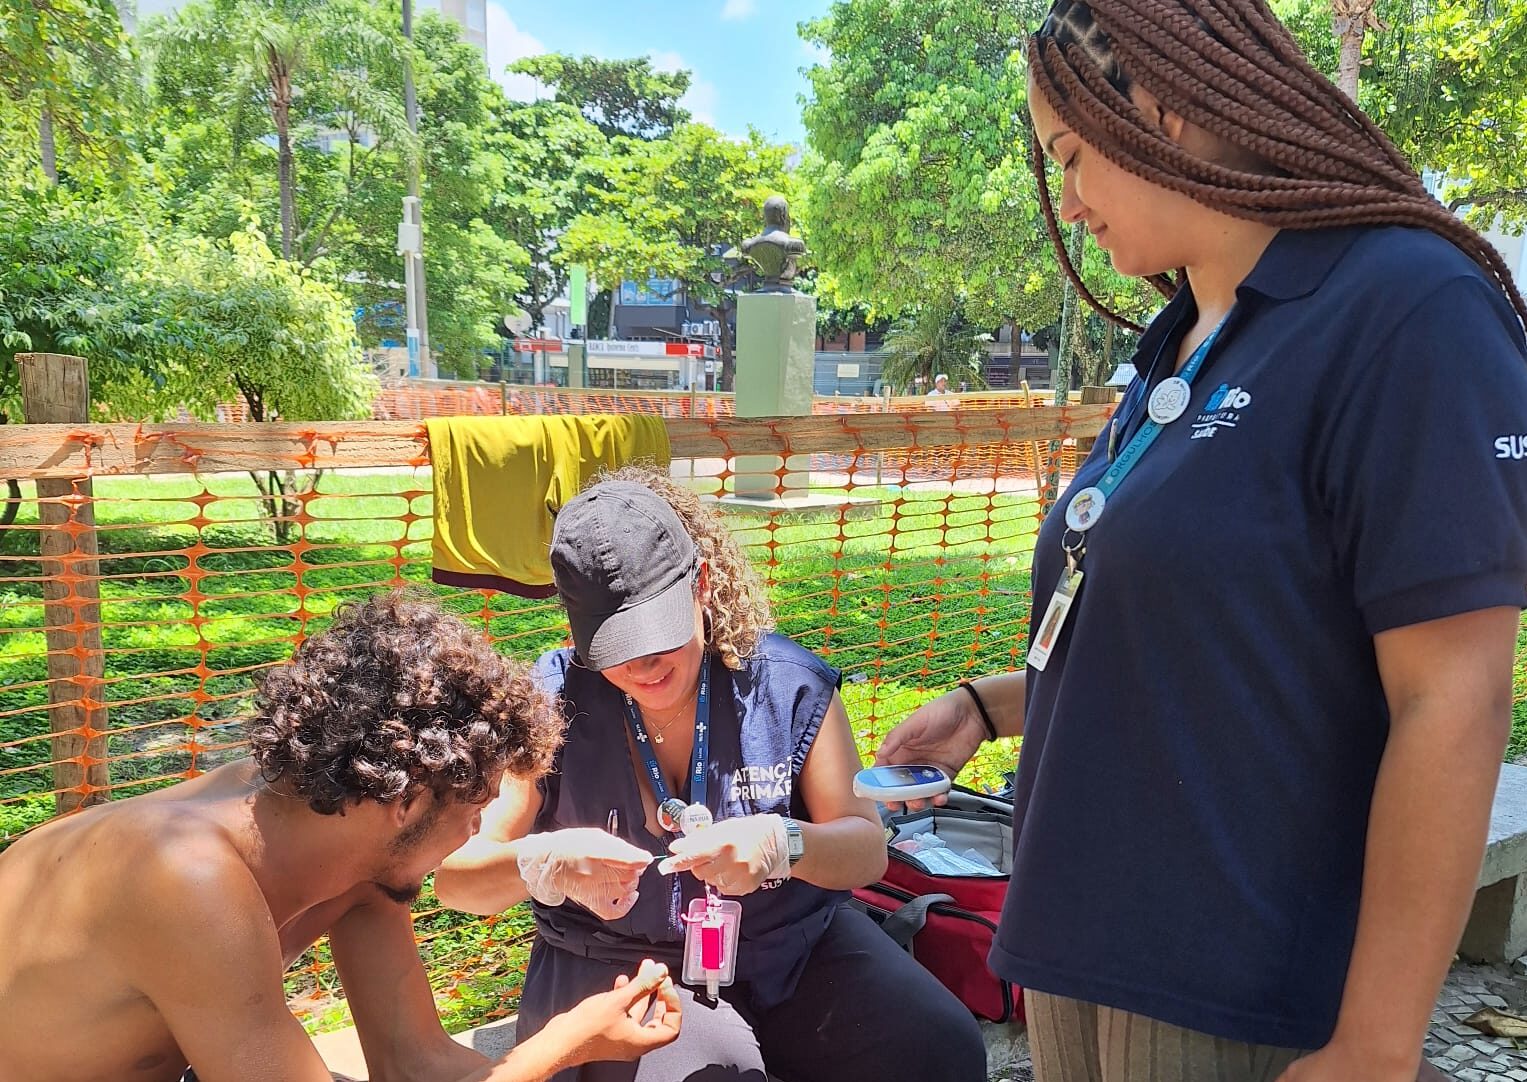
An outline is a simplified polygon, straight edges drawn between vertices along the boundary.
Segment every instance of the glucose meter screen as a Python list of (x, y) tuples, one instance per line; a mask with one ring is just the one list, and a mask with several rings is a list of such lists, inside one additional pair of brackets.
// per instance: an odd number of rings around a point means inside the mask
[(940, 781), (943, 777), (935, 767), (882, 766), (874, 768), (867, 772), (871, 775), (873, 785), (884, 787), (913, 786)]

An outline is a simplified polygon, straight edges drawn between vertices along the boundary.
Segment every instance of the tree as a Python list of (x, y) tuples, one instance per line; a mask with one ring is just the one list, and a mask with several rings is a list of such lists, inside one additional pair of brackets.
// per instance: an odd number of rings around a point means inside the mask
[(0, 6), (0, 100), (25, 118), (30, 133), (22, 160), (33, 162), (51, 181), (58, 181), (59, 138), (65, 141), (66, 156), (93, 170), (122, 157), (120, 124), (121, 100), (129, 91), (126, 78), (132, 67), (132, 54), (112, 0), (25, 0)]
[[(336, 291), (272, 252), (259, 232), (246, 229), (221, 243), (204, 238), (177, 238), (165, 245), (146, 245), (132, 280), (151, 300), (157, 321), (166, 328), (154, 379), (173, 373), (167, 386), (143, 382), (118, 390), (117, 408), (134, 405), (134, 392), (183, 404), (195, 415), (211, 418), (220, 404), (242, 397), (253, 421), (333, 420), (368, 417), (378, 387), (356, 341), (348, 302)], [(300, 494), (317, 482), (317, 474), (299, 477), (294, 469), (252, 472), (280, 543), (290, 542)]]
[(702, 124), (681, 124), (668, 139), (648, 141), (617, 139), (596, 166), (604, 177), (608, 189), (594, 192), (595, 208), (575, 217), (559, 240), (560, 262), (588, 264), (595, 279), (608, 283), (651, 276), (678, 280), (690, 299), (707, 306), (723, 328), (722, 389), (730, 389), (734, 365), (726, 333), (725, 280), (731, 272), (722, 255), (728, 248), (760, 230), (764, 200), (775, 193), (791, 194), (793, 184), (785, 168), (790, 148), (770, 144), (755, 130), (744, 139), (733, 140)]
[(529, 75), (553, 90), (555, 101), (574, 106), (608, 138), (623, 136), (644, 139), (663, 139), (691, 117), (678, 103), (691, 85), (690, 71), (662, 72), (654, 70), (649, 58), (606, 60), (590, 56), (576, 57), (557, 53), (521, 59), (509, 68), (514, 72)]
[[(1445, 177), (1440, 196), (1455, 209), (1471, 207), (1477, 224), (1487, 224), (1500, 215), (1507, 226), (1527, 224), (1527, 77), (1527, 0), (1503, 0), (1485, 5), (1470, 0), (1376, 0), (1365, 41), (1356, 98), (1417, 167)], [(1326, 17), (1326, 0), (1279, 0), (1275, 7), (1317, 66), (1327, 72), (1338, 71), (1343, 59)]]
[[(88, 359), (93, 409), (103, 419), (151, 420), (173, 415), (183, 408), (210, 420), (219, 405), (243, 397), (254, 419), (316, 420), (366, 416), (376, 383), (361, 361), (347, 304), (337, 293), (271, 252), (260, 233), (244, 230), (223, 243), (176, 233), (154, 218), (152, 205), (137, 219), (106, 202), (86, 200), (57, 185), (33, 185), (0, 190), (0, 206), (9, 227), (0, 233), (0, 421), (20, 416), (19, 383), (14, 358), (19, 352), (64, 352)], [(258, 478), (283, 539), (290, 515), (281, 513), (296, 481), (273, 473)]]
[(1355, 103), (1358, 98), (1359, 75), (1365, 37), (1370, 32), (1384, 29), (1375, 11), (1375, 0), (1331, 0), (1332, 18), (1332, 29), (1337, 39), (1339, 58), (1335, 79), (1336, 85)]
[(60, 352), (89, 359), (93, 401), (102, 409), (128, 386), (147, 386), (155, 381), (154, 362), (165, 330), (157, 323), (152, 301), (128, 276), (138, 261), (147, 231), (111, 202), (92, 200), (50, 183), (0, 186), (0, 213), (7, 225), (0, 233), (0, 423), (21, 419), (20, 386), (14, 355), (26, 352)]
[(528, 317), (533, 328), (545, 325), (545, 308), (567, 288), (567, 263), (555, 257), (561, 232), (579, 214), (596, 209), (594, 191), (604, 187), (599, 165), (610, 151), (604, 135), (572, 105), (556, 101), (513, 105), (504, 111), (494, 148), (506, 160), (505, 179), (487, 216), (498, 232), (529, 253), (524, 285), (515, 295), (516, 304)]
[[(443, 370), (475, 374), (501, 320), (512, 310), (529, 260), (490, 212), (514, 174), (514, 163), (496, 148), (498, 117), (509, 105), (475, 49), (461, 42), (458, 26), (432, 12), (416, 22), (413, 52), (420, 112), (417, 142), (403, 126), (401, 59), (409, 47), (388, 13), (363, 2), (347, 15), (355, 0), (318, 8), (288, 0), (238, 0), (266, 11), (284, 35), (308, 41), (297, 53), (302, 79), (287, 115), (291, 149), (290, 192), (283, 196), (271, 92), (236, 41), (220, 35), (218, 6), (193, 6), (149, 33), (155, 44), (155, 95), (166, 132), (153, 152), (154, 164), (173, 180), (168, 202), (178, 224), (194, 232), (221, 238), (253, 221), (278, 221), (294, 213), (294, 257), (352, 299), (363, 343), (373, 345), (398, 332), (386, 322), (403, 292), (395, 234), (414, 148), (421, 165), (432, 350)], [(360, 68), (343, 54), (354, 38), (380, 58)]]
[[(496, 343), (495, 331), (524, 287), (529, 258), (496, 210), (505, 190), (515, 186), (520, 164), (500, 150), (501, 115), (510, 107), (475, 48), (461, 41), (458, 27), (431, 11), (414, 25), (418, 108), (431, 347), (441, 370), (476, 376), (485, 350)], [(330, 267), (349, 271), (343, 286), (364, 313), (360, 328), (363, 339), (372, 344), (388, 333), (377, 317), (384, 303), (400, 296), (400, 261), (395, 250), (396, 224), (405, 190), (406, 160), (396, 152), (382, 157), (378, 182), (369, 185), (338, 230)]]
[(801, 166), (808, 192), (803, 215), (811, 247), (840, 302), (864, 301), (881, 312), (914, 311), (929, 303), (948, 311), (959, 305), (973, 321), (993, 327), (1009, 319), (1029, 328), (1051, 323), (1060, 297), (1026, 159), (1025, 75), (1020, 50), (1026, 31), (1044, 15), (1039, 0), (938, 0), (916, 5), (896, 0), (838, 0), (825, 18), (801, 26), (802, 37), (830, 52), (830, 60), (807, 71), (813, 90), (804, 112), (810, 150)]
[[(405, 46), (399, 33), (379, 21), (383, 14), (365, 0), (199, 0), (158, 26), (152, 35), (161, 100), (175, 114), (202, 114), (206, 101), (184, 97), (188, 89), (207, 91), (226, 112), (234, 165), (252, 142), (274, 137), (282, 258), (310, 265), (322, 254), (328, 233), (356, 193), (356, 184), (366, 176), (365, 162), (394, 147), (411, 156), (416, 150), (402, 110), (400, 88)], [(320, 210), (314, 208), (304, 229), (298, 206), (298, 146), (326, 133), (343, 133), (348, 150), (346, 180)], [(200, 77), (189, 83), (175, 73), (184, 64)]]
[[(831, 60), (808, 71), (813, 93), (804, 114), (810, 148), (802, 167), (807, 189), (805, 221), (826, 289), (836, 303), (867, 302), (876, 312), (907, 313), (916, 327), (923, 312), (958, 312), (973, 324), (993, 329), (1007, 322), (1033, 331), (1056, 323), (1070, 289), (1047, 236), (1029, 163), (1026, 72), (1022, 49), (1027, 34), (1044, 16), (1043, 0), (938, 0), (916, 5), (900, 0), (837, 0), (826, 18), (802, 25), (802, 37), (828, 51)], [(1093, 245), (1087, 245), (1084, 273), (1094, 294), (1132, 312), (1148, 305), (1151, 292), (1143, 283), (1117, 275)], [(1084, 367), (1071, 351), (1086, 339), (1066, 334), (1064, 371)]]

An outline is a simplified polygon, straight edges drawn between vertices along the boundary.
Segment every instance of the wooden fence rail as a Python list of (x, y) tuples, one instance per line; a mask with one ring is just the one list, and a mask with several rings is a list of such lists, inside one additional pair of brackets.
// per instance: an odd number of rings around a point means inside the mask
[[(348, 422), (249, 424), (34, 424), (0, 427), (0, 477), (27, 480), (284, 469), (369, 468), (428, 465), (429, 451), (424, 426), (418, 422)], [(698, 458), (965, 447), (1094, 436), (1112, 411), (1112, 405), (1097, 405), (889, 414), (851, 414), (785, 418), (667, 419), (673, 457)]]

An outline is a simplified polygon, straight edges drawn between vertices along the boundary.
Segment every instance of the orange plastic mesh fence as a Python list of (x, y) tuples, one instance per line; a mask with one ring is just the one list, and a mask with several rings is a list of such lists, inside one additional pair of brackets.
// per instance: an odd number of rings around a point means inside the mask
[[(422, 425), (408, 421), (320, 425), (0, 426), (0, 475), (22, 482), (13, 523), (0, 530), (0, 843), (80, 803), (125, 797), (198, 774), (240, 756), (253, 672), (281, 661), (343, 602), (403, 583), (428, 584), (432, 503), (428, 448)], [(1035, 460), (1050, 468), (1049, 441), (1096, 434), (1110, 406), (850, 414), (760, 420), (682, 415), (668, 422), (678, 478), (719, 499), (741, 489), (809, 499), (782, 513), (729, 497), (718, 504), (769, 582), (781, 629), (845, 672), (844, 697), (864, 748), (914, 706), (962, 677), (1014, 667), (1026, 628), (1029, 554), (1040, 519)], [(516, 944), (530, 931), (522, 910), (483, 923), (423, 905), (416, 924), (443, 1007), (470, 1021), (504, 1011), (517, 991)], [(481, 625), (503, 650), (528, 660), (566, 640), (556, 603), (425, 585), (449, 607)], [(325, 1021), (336, 981), (322, 948), (292, 976), (298, 1011)], [(1011, 752), (995, 748), (974, 770), (991, 781), (1010, 764)]]

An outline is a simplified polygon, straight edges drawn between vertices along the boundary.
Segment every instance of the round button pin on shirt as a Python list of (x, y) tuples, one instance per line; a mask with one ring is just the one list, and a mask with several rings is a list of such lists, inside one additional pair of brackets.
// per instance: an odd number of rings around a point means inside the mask
[(1065, 521), (1068, 527), (1079, 533), (1084, 533), (1095, 525), (1103, 512), (1107, 497), (1098, 487), (1089, 487), (1078, 492), (1068, 505), (1065, 512)]
[(1188, 407), (1191, 395), (1191, 385), (1181, 377), (1173, 376), (1162, 381), (1151, 393), (1148, 405), (1148, 414), (1151, 420), (1160, 425), (1167, 425), (1181, 417)]

